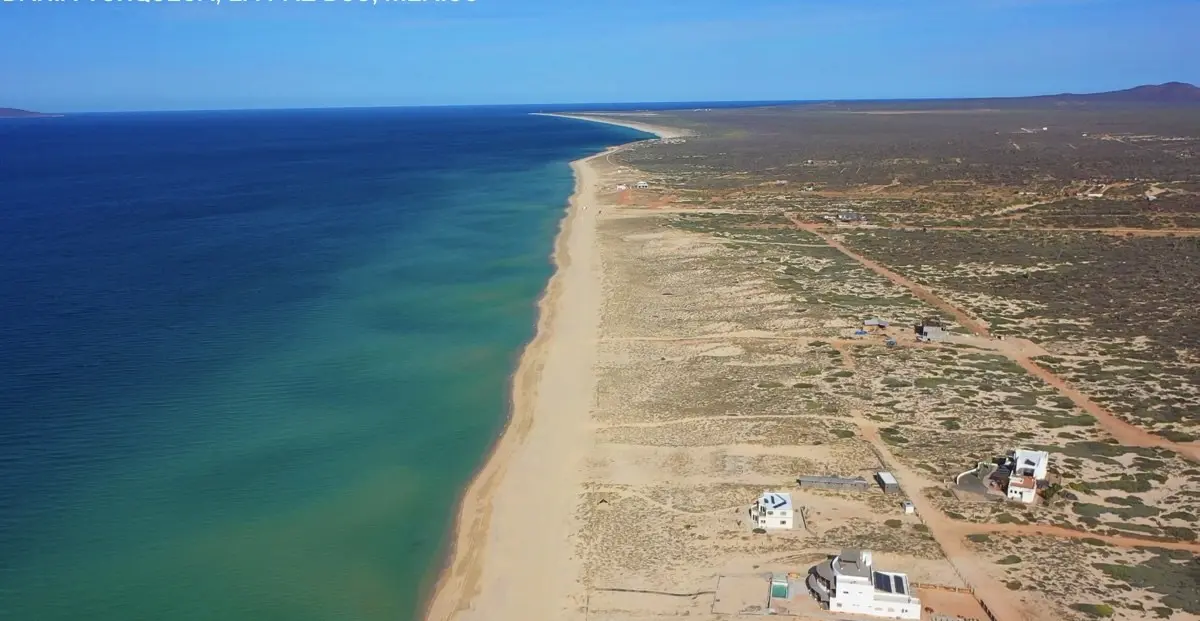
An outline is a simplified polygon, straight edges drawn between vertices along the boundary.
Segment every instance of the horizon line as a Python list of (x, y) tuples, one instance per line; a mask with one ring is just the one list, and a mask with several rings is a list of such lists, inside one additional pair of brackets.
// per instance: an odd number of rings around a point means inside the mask
[(94, 114), (180, 113), (197, 112), (304, 111), (331, 110), (413, 109), (420, 108), (489, 108), (589, 106), (623, 106), (652, 105), (656, 106), (710, 104), (755, 106), (824, 103), (916, 102), (933, 101), (976, 101), (1037, 98), (1102, 94), (1150, 86), (1160, 86), (1175, 84), (1196, 87), (1188, 82), (1170, 81), (1154, 84), (1148, 83), (1111, 91), (1100, 91), (1084, 93), (1063, 92), (1026, 95), (980, 96), (970, 97), (914, 97), (842, 98), (735, 100), (652, 100), (638, 101), (521, 103), (469, 104), (405, 104), (301, 106), (229, 108), (179, 108), (157, 109), (100, 110), (69, 112), (42, 111), (19, 108), (9, 108), (50, 116)]

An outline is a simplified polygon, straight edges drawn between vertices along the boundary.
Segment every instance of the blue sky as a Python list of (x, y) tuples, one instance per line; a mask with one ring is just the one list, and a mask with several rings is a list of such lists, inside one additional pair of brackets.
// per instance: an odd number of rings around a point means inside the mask
[(1200, 0), (500, 0), (400, 2), (253, 1), (137, 2), (0, 0), (0, 106), (56, 111), (82, 111), (399, 105), (999, 96), (1108, 90), (1175, 80), (1200, 83)]

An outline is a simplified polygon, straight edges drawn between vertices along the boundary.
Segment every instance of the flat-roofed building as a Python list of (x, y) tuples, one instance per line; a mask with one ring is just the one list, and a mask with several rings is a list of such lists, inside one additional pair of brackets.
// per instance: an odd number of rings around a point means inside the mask
[(865, 615), (897, 619), (921, 619), (921, 602), (912, 593), (911, 585), (906, 574), (875, 570), (871, 552), (866, 550), (845, 549), (839, 554), (810, 569), (806, 583), (811, 593), (824, 608), (832, 612)]
[(794, 509), (790, 494), (775, 492), (766, 492), (757, 499), (750, 509), (751, 520), (755, 528), (770, 529), (790, 529), (794, 527)]

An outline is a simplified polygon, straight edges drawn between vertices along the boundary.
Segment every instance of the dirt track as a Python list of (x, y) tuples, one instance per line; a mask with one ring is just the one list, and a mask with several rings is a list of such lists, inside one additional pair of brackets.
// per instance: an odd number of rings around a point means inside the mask
[[(1111, 228), (1034, 227), (1028, 228), (1000, 227), (975, 227), (929, 226), (924, 227), (908, 226), (871, 226), (862, 228), (866, 230), (938, 231), (999, 232), (1084, 232), (1126, 236), (1145, 237), (1164, 237), (1168, 236), (1185, 237), (1191, 237), (1200, 236), (1200, 229), (1183, 228), (1165, 229)], [(808, 224), (825, 232), (833, 228), (825, 225), (816, 225)]]
[[(1163, 448), (1175, 451), (1192, 461), (1200, 462), (1200, 444), (1173, 442), (1126, 422), (1093, 401), (1081, 392), (1073, 388), (1064, 380), (1036, 363), (1029, 357), (1018, 354), (1014, 348), (997, 345), (994, 350), (1011, 359), (1028, 372), (1042, 380), (1096, 419), (1101, 426), (1123, 445), (1130, 446)], [(977, 335), (983, 337), (990, 336), (986, 324), (951, 304), (923, 286), (853, 251), (836, 240), (818, 224), (804, 222), (794, 215), (788, 216), (798, 228), (818, 236), (830, 246), (896, 284), (905, 287), (921, 300), (953, 316), (958, 323)]]

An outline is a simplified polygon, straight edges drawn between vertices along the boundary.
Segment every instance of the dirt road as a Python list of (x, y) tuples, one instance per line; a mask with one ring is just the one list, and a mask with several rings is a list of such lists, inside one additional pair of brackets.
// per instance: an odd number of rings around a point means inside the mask
[(966, 546), (964, 539), (967, 533), (961, 531), (961, 523), (953, 521), (942, 513), (919, 491), (924, 488), (937, 485), (895, 459), (879, 436), (877, 426), (853, 413), (854, 420), (863, 436), (871, 444), (904, 489), (908, 491), (908, 498), (913, 504), (918, 515), (955, 570), (967, 585), (974, 589), (974, 595), (984, 608), (990, 610), (998, 621), (1026, 621), (1038, 618), (1032, 611), (1026, 610), (1005, 586), (996, 581), (988, 574), (972, 551)]
[(984, 323), (940, 298), (924, 287), (853, 251), (846, 247), (824, 231), (821, 225), (805, 222), (794, 215), (789, 215), (789, 219), (799, 228), (820, 237), (825, 243), (898, 285), (908, 289), (921, 300), (953, 316), (958, 323), (978, 336), (990, 336), (987, 327)]
[[(1115, 227), (1107, 228), (1041, 227), (1020, 228), (1016, 227), (979, 227), (957, 226), (873, 226), (861, 228), (870, 230), (935, 231), (1007, 232), (1078, 232), (1099, 233), (1111, 235), (1143, 237), (1163, 237), (1167, 236), (1184, 237), (1191, 237), (1200, 236), (1200, 229), (1191, 228), (1153, 229)], [(826, 225), (809, 225), (815, 226), (824, 232), (833, 228)]]
[[(1138, 427), (1119, 418), (1070, 385), (1062, 378), (1035, 363), (1029, 356), (1021, 353), (1031, 348), (1005, 347), (1002, 340), (992, 349), (1012, 360), (1031, 374), (1045, 382), (1097, 420), (1102, 427), (1123, 445), (1130, 446), (1163, 448), (1175, 451), (1192, 461), (1200, 462), (1200, 443), (1176, 443)], [(819, 225), (802, 221), (796, 215), (789, 215), (789, 219), (799, 228), (820, 237), (827, 244), (892, 282), (906, 288), (923, 301), (953, 316), (958, 323), (980, 337), (990, 336), (984, 322), (971, 316), (923, 286), (853, 251), (836, 240)]]

